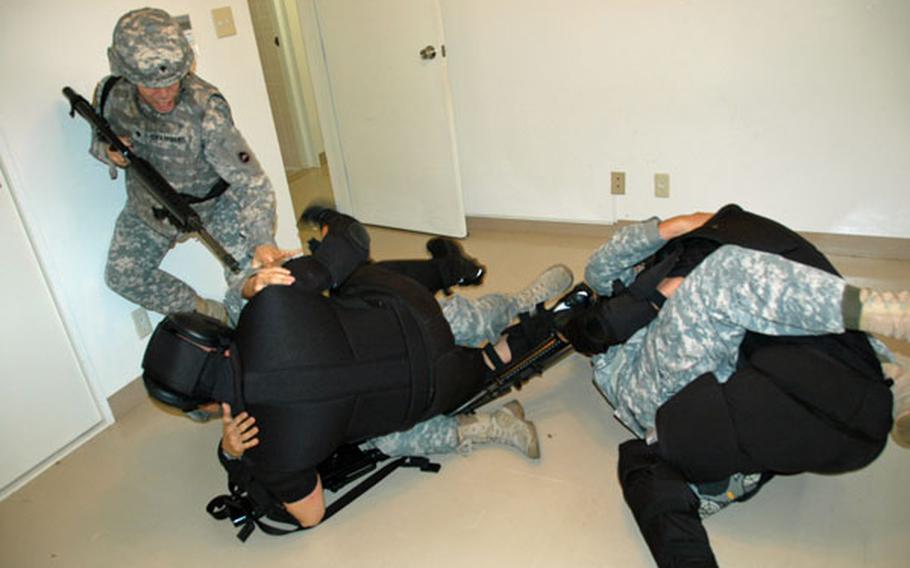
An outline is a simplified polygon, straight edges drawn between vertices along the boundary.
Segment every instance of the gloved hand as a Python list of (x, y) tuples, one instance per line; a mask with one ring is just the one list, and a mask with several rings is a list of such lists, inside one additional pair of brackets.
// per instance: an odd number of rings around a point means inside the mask
[(575, 350), (585, 355), (590, 356), (605, 352), (611, 344), (607, 331), (599, 315), (598, 304), (602, 301), (598, 299), (598, 302), (575, 314), (566, 322), (560, 332), (572, 345)]
[(331, 275), (331, 286), (336, 287), (347, 278), (354, 269), (369, 260), (370, 246), (370, 237), (363, 225), (354, 218), (320, 204), (312, 204), (306, 208), (301, 217), (301, 222), (308, 222), (316, 224), (323, 228), (324, 237), (318, 247), (311, 243), (312, 257), (325, 267)]

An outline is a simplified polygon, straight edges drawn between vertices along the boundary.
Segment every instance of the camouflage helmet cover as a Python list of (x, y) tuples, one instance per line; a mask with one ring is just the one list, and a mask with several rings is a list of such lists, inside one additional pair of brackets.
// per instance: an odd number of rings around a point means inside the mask
[(107, 49), (112, 73), (124, 77), (133, 84), (156, 88), (168, 86), (178, 81), (190, 71), (194, 61), (194, 53), (176, 20), (163, 10), (151, 8), (142, 8), (125, 13), (118, 21), (113, 32), (112, 45)]

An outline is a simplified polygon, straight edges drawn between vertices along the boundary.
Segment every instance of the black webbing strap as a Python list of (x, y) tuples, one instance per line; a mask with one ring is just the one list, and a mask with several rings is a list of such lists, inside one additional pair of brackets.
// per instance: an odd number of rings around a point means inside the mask
[(182, 193), (179, 194), (187, 204), (198, 204), (218, 197), (224, 193), (229, 188), (230, 184), (220, 177), (219, 179), (204, 196), (197, 197)]
[(377, 484), (399, 467), (418, 468), (424, 472), (438, 473), (441, 466), (437, 463), (431, 462), (428, 458), (420, 456), (406, 456), (397, 458), (377, 471), (333, 502), (326, 509), (326, 513), (322, 520), (328, 519), (358, 497)]
[(105, 82), (102, 87), (102, 90), (99, 98), (97, 111), (99, 115), (103, 117), (106, 103), (112, 89), (121, 78), (120, 76), (110, 76)]
[[(183, 202), (190, 205), (202, 203), (216, 198), (222, 195), (230, 186), (228, 182), (220, 178), (210, 189), (205, 195), (200, 197), (178, 192), (177, 195), (181, 198)], [(163, 220), (167, 218), (168, 214), (166, 209), (159, 207), (153, 207), (152, 210), (156, 219)]]
[[(290, 515), (286, 524), (292, 528), (286, 528), (270, 523), (277, 522), (264, 516), (266, 512), (256, 507), (245, 493), (233, 483), (229, 485), (230, 494), (217, 496), (208, 503), (206, 510), (212, 517), (218, 520), (229, 518), (234, 526), (241, 527), (236, 537), (244, 543), (257, 527), (268, 535), (279, 536), (307, 529), (312, 527), (304, 527), (296, 523)], [(418, 468), (422, 471), (435, 473), (439, 471), (440, 465), (420, 456), (407, 456), (397, 458), (374, 473), (330, 504), (326, 509), (322, 522), (327, 520), (394, 471), (401, 467)]]

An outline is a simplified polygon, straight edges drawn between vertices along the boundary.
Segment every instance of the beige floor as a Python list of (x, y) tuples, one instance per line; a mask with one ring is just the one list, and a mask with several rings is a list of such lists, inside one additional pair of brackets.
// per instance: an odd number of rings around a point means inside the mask
[[(574, 355), (518, 393), (542, 437), (543, 459), (534, 463), (509, 450), (483, 447), (470, 456), (440, 456), (442, 470), (436, 475), (407, 471), (396, 473), (330, 522), (310, 532), (278, 539), (256, 532), (246, 544), (239, 543), (231, 526), (208, 518), (203, 509), (209, 498), (225, 490), (225, 480), (214, 457), (219, 425), (197, 425), (145, 403), (0, 505), (0, 567), (135, 567), (208, 566), (283, 567), (287, 566), (454, 567), (618, 567), (651, 565), (650, 556), (624, 503), (615, 476), (617, 445), (629, 437), (591, 383), (588, 361)], [(829, 567), (910, 566), (910, 452), (890, 444), (875, 463), (858, 473), (838, 476), (803, 475), (773, 480), (752, 502), (730, 507), (705, 523), (721, 566)], [(515, 289), (551, 262), (566, 262), (580, 275), (587, 254), (599, 243), (599, 238), (476, 230), (465, 242), (469, 251), (489, 263), (488, 283), (470, 293)], [(851, 281), (888, 287), (910, 287), (910, 262), (834, 259)], [(375, 229), (374, 248), (376, 258), (420, 257), (425, 236)], [(905, 354), (910, 354), (910, 344), (894, 343)]]
[(307, 205), (315, 201), (330, 204), (334, 203), (331, 182), (327, 166), (323, 165), (323, 167), (300, 170), (288, 176), (288, 182), (293, 206), (297, 219)]

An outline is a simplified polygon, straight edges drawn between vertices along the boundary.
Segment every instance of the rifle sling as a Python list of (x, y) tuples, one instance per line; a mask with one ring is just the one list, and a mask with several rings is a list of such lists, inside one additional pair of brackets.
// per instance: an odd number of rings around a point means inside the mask
[[(177, 194), (186, 204), (191, 205), (205, 202), (216, 198), (222, 195), (231, 185), (223, 179), (219, 179), (204, 196), (194, 196), (187, 194), (178, 192)], [(152, 209), (155, 217), (160, 220), (167, 218), (167, 212), (164, 208), (158, 207), (153, 207)]]

